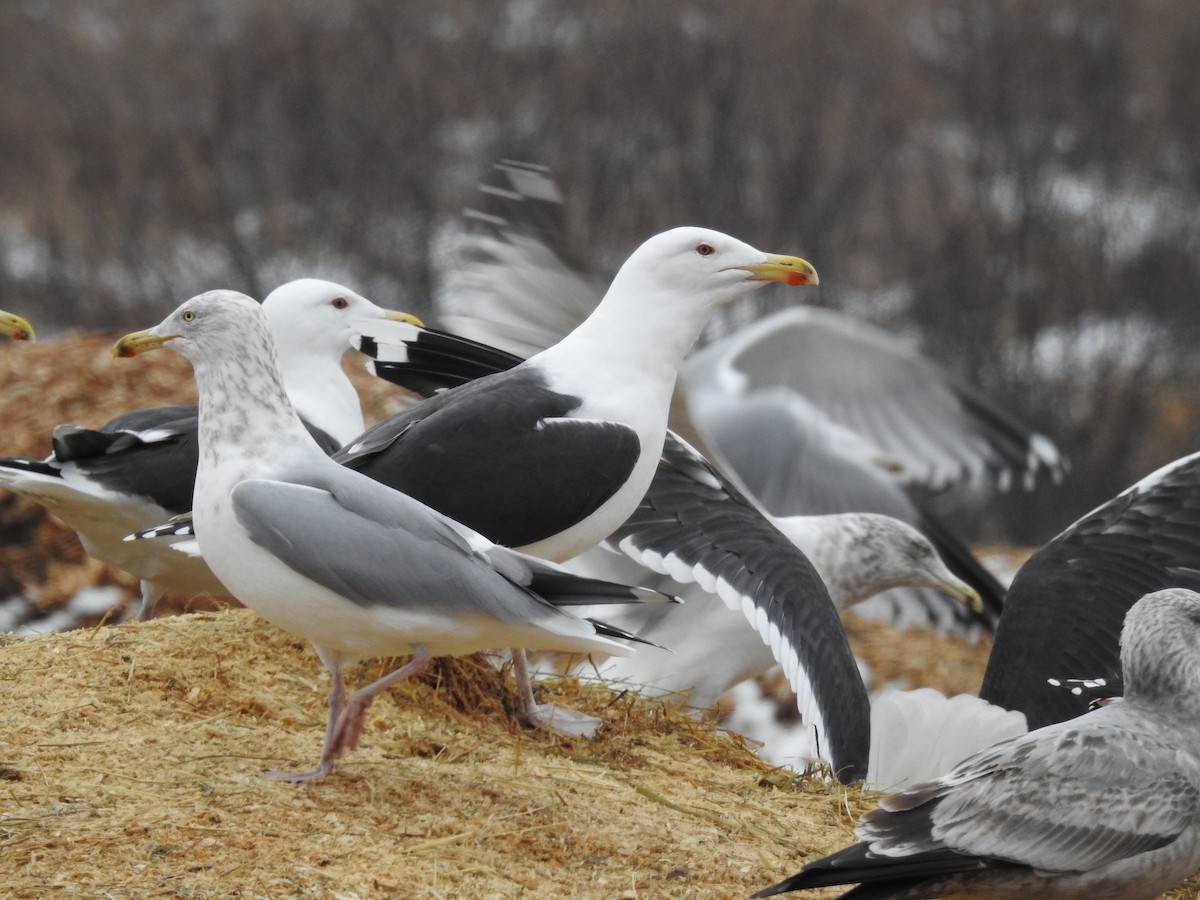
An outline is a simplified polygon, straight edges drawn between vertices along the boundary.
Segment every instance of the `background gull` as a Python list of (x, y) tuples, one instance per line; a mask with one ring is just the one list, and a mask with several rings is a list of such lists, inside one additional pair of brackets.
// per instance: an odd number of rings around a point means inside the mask
[(1056, 724), (1001, 742), (962, 762), (947, 775), (884, 798), (877, 809), (865, 814), (855, 833), (863, 842), (805, 866), (799, 873), (753, 896), (762, 897), (799, 889), (863, 882), (845, 897), (987, 897), (1012, 896), (1115, 898), (1154, 898), (1200, 868), (1200, 760), (1195, 749), (1200, 741), (1200, 594), (1184, 589), (1169, 589), (1146, 595), (1128, 611), (1121, 637), (1121, 656), (1126, 678), (1126, 697), (1070, 722)]
[[(137, 617), (146, 619), (165, 590), (222, 595), (229, 593), (200, 558), (176, 554), (159, 542), (124, 542), (124, 536), (191, 509), (198, 453), (196, 408), (190, 405), (138, 409), (117, 417), (96, 429), (61, 424), (53, 431), (53, 453), (44, 460), (11, 457), (0, 459), (0, 485), (37, 502), (75, 529), (87, 553), (140, 578), (143, 596)], [(316, 279), (299, 279), (275, 289), (262, 304), (278, 343), (285, 383), (303, 420), (329, 453), (361, 432), (364, 426), (358, 395), (341, 367), (341, 359), (350, 349), (352, 335), (369, 319), (417, 322), (411, 316), (386, 310), (340, 285)]]
[[(280, 627), (311, 641), (331, 674), (329, 717), (320, 759), (313, 770), (281, 776), (301, 782), (329, 773), (340, 755), (358, 744), (366, 708), (376, 693), (423, 668), (433, 656), (462, 654), (511, 645), (579, 652), (628, 652), (614, 637), (632, 637), (621, 631), (564, 613), (557, 607), (610, 599), (625, 603), (662, 596), (571, 576), (551, 564), (501, 547), (405, 495), (332, 462), (301, 423), (283, 385), (266, 319), (257, 303), (234, 291), (213, 291), (188, 301), (156, 328), (124, 337), (114, 348), (115, 355), (130, 356), (169, 344), (192, 362), (200, 396), (200, 461), (197, 473), (194, 516), (197, 538), (212, 570), (243, 603)], [(413, 652), (413, 660), (346, 698), (342, 670), (358, 659)]]

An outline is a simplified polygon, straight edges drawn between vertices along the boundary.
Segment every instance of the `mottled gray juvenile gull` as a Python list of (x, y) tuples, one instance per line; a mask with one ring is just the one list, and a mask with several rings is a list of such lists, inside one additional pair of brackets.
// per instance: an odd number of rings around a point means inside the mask
[(862, 842), (805, 866), (799, 873), (753, 896), (763, 897), (800, 889), (858, 883), (844, 898), (932, 898), (1037, 897), (1122, 900), (1156, 897), (1200, 869), (1200, 645), (1200, 593), (1178, 588), (1149, 593), (1130, 608), (1121, 635), (1121, 658), (1125, 676), (1125, 698), (1067, 722), (1058, 723), (1003, 741), (965, 760), (943, 777), (885, 797), (876, 809), (864, 815), (855, 832)]
[[(629, 652), (616, 638), (631, 635), (561, 611), (560, 605), (666, 599), (659, 595), (572, 576), (544, 560), (502, 548), (415, 500), (333, 462), (304, 428), (283, 386), (266, 320), (257, 303), (233, 291), (212, 291), (189, 300), (155, 328), (124, 337), (114, 348), (114, 355), (130, 356), (169, 344), (192, 362), (198, 387), (200, 456), (193, 513), (197, 539), (211, 569), (241, 602), (283, 629), (310, 640), (332, 676), (328, 722), (321, 757), (313, 770), (280, 776), (302, 782), (329, 773), (340, 755), (358, 744), (367, 706), (376, 693), (423, 668), (432, 657), (512, 646), (580, 652)], [(414, 653), (412, 661), (346, 698), (342, 670), (355, 660)]]
[[(711, 707), (731, 685), (762, 674), (776, 664), (775, 654), (754, 629), (746, 627), (743, 613), (698, 585), (666, 587), (668, 581), (646, 581), (633, 561), (593, 551), (571, 562), (571, 570), (596, 577), (634, 580), (679, 595), (686, 604), (673, 608), (624, 609), (610, 617), (611, 621), (661, 645), (625, 658), (611, 658), (594, 664), (600, 676), (653, 696), (668, 695), (671, 700), (700, 708)], [(840, 613), (882, 591), (901, 586), (925, 587), (946, 593), (963, 604), (977, 608), (981, 600), (973, 588), (951, 573), (924, 535), (897, 519), (875, 514), (848, 513), (839, 515), (786, 517), (771, 520), (814, 565)], [(720, 657), (714, 660), (713, 641), (720, 635)]]
[[(139, 577), (143, 597), (137, 617), (147, 619), (164, 591), (172, 590), (191, 595), (228, 593), (199, 557), (184, 557), (158, 541), (124, 542), (124, 536), (190, 509), (197, 461), (197, 422), (195, 406), (168, 406), (126, 412), (96, 429), (60, 424), (53, 433), (53, 453), (46, 459), (0, 458), (0, 485), (37, 502), (75, 530), (88, 554)], [(374, 319), (420, 324), (414, 317), (381, 308), (343, 286), (316, 279), (299, 279), (277, 288), (262, 302), (279, 349), (285, 384), (302, 418), (330, 453), (364, 429), (358, 395), (340, 365), (361, 325)]]

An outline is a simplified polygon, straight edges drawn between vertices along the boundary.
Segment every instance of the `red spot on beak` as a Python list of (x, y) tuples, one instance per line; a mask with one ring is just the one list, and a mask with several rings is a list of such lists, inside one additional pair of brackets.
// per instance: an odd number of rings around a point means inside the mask
[(802, 273), (798, 271), (794, 271), (789, 273), (787, 277), (787, 285), (794, 287), (804, 285), (808, 283), (808, 278)]

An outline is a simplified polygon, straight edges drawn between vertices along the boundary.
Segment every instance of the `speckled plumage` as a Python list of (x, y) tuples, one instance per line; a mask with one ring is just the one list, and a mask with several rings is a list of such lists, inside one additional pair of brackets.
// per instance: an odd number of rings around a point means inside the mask
[[(148, 618), (164, 590), (222, 595), (228, 592), (199, 557), (188, 558), (172, 551), (166, 542), (124, 542), (125, 536), (190, 509), (198, 455), (196, 408), (187, 405), (134, 410), (93, 429), (63, 424), (54, 430), (54, 452), (48, 460), (0, 459), (0, 486), (17, 492), (41, 504), (75, 530), (88, 554), (137, 576), (143, 583), (139, 618)], [(276, 289), (262, 304), (274, 331), (278, 333), (288, 390), (309, 427), (329, 453), (362, 431), (364, 424), (357, 394), (340, 365), (360, 322), (397, 317), (341, 285), (315, 279), (298, 279)]]
[[(306, 432), (284, 390), (269, 332), (258, 304), (234, 291), (213, 291), (188, 301), (156, 328), (124, 338), (117, 346), (128, 355), (168, 344), (192, 361), (200, 397), (200, 457), (193, 514), (197, 540), (212, 570), (244, 604), (285, 630), (311, 640), (331, 674), (330, 715), (320, 761), (312, 771), (283, 776), (301, 782), (329, 773), (338, 757), (357, 744), (368, 703), (377, 692), (419, 669), (434, 655), (459, 654), (511, 645), (576, 652), (628, 652), (608, 635), (623, 633), (561, 611), (556, 603), (578, 604), (578, 594), (592, 589), (596, 601), (637, 602), (642, 596), (623, 588), (579, 581), (547, 563), (498, 546), (413, 499), (332, 462)], [(414, 661), (346, 698), (341, 671), (357, 658), (414, 653)]]
[(1078, 718), (1005, 740), (971, 757), (940, 778), (885, 797), (855, 830), (863, 842), (805, 866), (801, 872), (754, 896), (759, 897), (806, 888), (862, 882), (844, 896), (856, 898), (1040, 897), (1121, 900), (1156, 897), (1200, 868), (1200, 653), (1200, 593), (1170, 588), (1144, 596), (1128, 613), (1122, 632), (1121, 655), (1126, 677), (1126, 698)]

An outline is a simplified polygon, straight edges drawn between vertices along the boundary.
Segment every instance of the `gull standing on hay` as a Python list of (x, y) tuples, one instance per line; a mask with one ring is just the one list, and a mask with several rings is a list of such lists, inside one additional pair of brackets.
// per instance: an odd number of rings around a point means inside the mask
[[(155, 328), (126, 336), (114, 348), (114, 355), (128, 356), (170, 345), (192, 362), (199, 394), (200, 457), (193, 514), (197, 539), (212, 570), (245, 605), (285, 630), (310, 640), (332, 676), (328, 722), (320, 760), (310, 772), (274, 774), (292, 781), (307, 781), (330, 772), (339, 756), (358, 745), (367, 706), (377, 693), (424, 668), (434, 656), (463, 654), (510, 645), (577, 652), (629, 652), (615, 637), (635, 639), (626, 633), (561, 611), (559, 605), (667, 599), (649, 592), (579, 578), (541, 560), (500, 547), (415, 500), (333, 462), (304, 428), (283, 386), (265, 316), (254, 300), (232, 291), (212, 291), (189, 300)], [(346, 698), (342, 671), (357, 660), (412, 652), (412, 661)]]
[(799, 873), (753, 896), (764, 897), (795, 890), (862, 882), (843, 896), (850, 898), (1048, 897), (1129, 900), (1156, 897), (1200, 868), (1200, 660), (1200, 593), (1178, 588), (1149, 593), (1130, 608), (1121, 633), (1121, 657), (1126, 679), (1125, 698), (1077, 719), (1055, 724), (999, 743), (958, 764), (948, 775), (886, 797), (854, 829), (862, 842), (805, 866)]
[[(700, 229), (680, 229), (648, 241), (623, 268), (597, 314), (555, 348), (508, 373), (460, 391), (450, 391), (378, 425), (334, 457), (390, 486), (414, 495), (503, 544), (519, 544), (572, 524), (620, 487), (625, 505), (635, 493), (622, 467), (635, 464), (642, 479), (652, 443), (663, 439), (673, 371), (669, 361), (684, 351), (713, 305), (768, 280), (816, 281), (803, 260), (768, 256), (728, 237)], [(670, 567), (678, 579), (702, 581), (745, 615), (784, 662), (804, 719), (814, 730), (816, 746), (841, 779), (857, 780), (866, 772), (870, 708), (840, 621), (812, 564), (733, 487), (724, 483), (691, 448), (686, 449), (701, 478), (687, 489), (707, 497), (715, 486), (738, 514), (721, 523), (658, 521), (621, 539), (624, 552)], [(375, 373), (388, 379), (402, 356), (403, 384), (427, 394), (470, 379), (453, 375), (460, 362), (473, 372), (481, 349), (503, 371), (506, 354), (449, 335), (393, 323), (378, 323), (358, 347), (376, 358)], [(525, 720), (544, 726), (547, 715), (534, 701), (520, 652), (515, 655)], [(579, 734), (594, 732), (599, 720), (554, 710), (554, 729)], [(593, 542), (617, 519), (615, 506), (589, 525)], [(178, 535), (185, 526), (171, 524), (138, 536)], [(635, 319), (644, 325), (634, 332), (626, 323)], [(692, 330), (686, 342), (678, 332)]]
[[(858, 707), (845, 693), (844, 659), (824, 611), (809, 595), (826, 587), (805, 553), (819, 553), (836, 605), (850, 604), (886, 579), (930, 583), (975, 610), (981, 601), (974, 589), (945, 569), (927, 541), (897, 520), (874, 516), (769, 518), (720, 472), (677, 435), (669, 430), (652, 484), (636, 511), (602, 545), (567, 562), (568, 569), (592, 577), (664, 587), (663, 575), (671, 576), (670, 592), (688, 598), (684, 615), (638, 615), (636, 627), (623, 611), (609, 616), (635, 631), (644, 628), (666, 636), (673, 655), (644, 649), (629, 660), (608, 659), (604, 675), (638, 685), (657, 682), (662, 689), (694, 690), (691, 703), (706, 706), (735, 678), (751, 676), (777, 661), (797, 696), (805, 737), (802, 748), (789, 748), (789, 758), (847, 761), (854, 751), (854, 726), (862, 719), (892, 721), (896, 703)], [(375, 361), (369, 365), (376, 375), (426, 395), (520, 365), (521, 360), (505, 351), (433, 330), (390, 324), (361, 336), (358, 347)], [(1016, 728), (1015, 717), (981, 703), (979, 716), (957, 729), (964, 700), (927, 702), (918, 717), (928, 725), (931, 715), (955, 720), (927, 730), (963, 737), (942, 741), (943, 754), (921, 754), (922, 763), (953, 762)], [(879, 767), (876, 760), (897, 760), (892, 752), (881, 753), (880, 733), (872, 723), (869, 747), (862, 746), (855, 765), (834, 766), (849, 779), (895, 776), (896, 765)], [(896, 555), (888, 569), (860, 572), (863, 556), (882, 548), (855, 540), (866, 523), (880, 527)], [(700, 590), (678, 587), (694, 581)], [(900, 759), (901, 772), (912, 768)]]
[[(165, 590), (222, 595), (229, 593), (200, 558), (173, 553), (167, 544), (151, 541), (129, 543), (124, 536), (191, 509), (198, 453), (196, 406), (168, 406), (142, 409), (123, 414), (94, 430), (63, 424), (54, 429), (53, 452), (48, 459), (0, 458), (0, 485), (36, 501), (75, 530), (89, 555), (136, 575), (142, 581), (138, 619), (147, 619)], [(290, 282), (274, 290), (262, 304), (278, 347), (284, 383), (302, 419), (329, 453), (362, 432), (364, 424), (358, 395), (340, 364), (358, 330), (372, 321), (396, 321), (419, 325), (415, 317), (381, 308), (347, 288), (329, 281), (307, 278)]]
[[(516, 366), (445, 391), (377, 425), (335, 455), (336, 460), (411, 495), (502, 544), (559, 562), (598, 544), (627, 521), (656, 477), (678, 365), (715, 308), (772, 281), (798, 285), (818, 282), (814, 268), (802, 259), (765, 254), (725, 234), (686, 226), (652, 237), (631, 255), (592, 314), (560, 342)], [(690, 542), (686, 552), (666, 553), (677, 572), (687, 567), (689, 579), (724, 585), (728, 601), (743, 609), (767, 640), (799, 646), (790, 653), (793, 673), (799, 672), (805, 719), (817, 728), (822, 749), (841, 777), (860, 778), (866, 766), (869, 713), (865, 694), (843, 630), (821, 581), (801, 554), (768, 524), (760, 542), (740, 522), (736, 540), (754, 544), (729, 554), (700, 539)], [(514, 654), (527, 719), (539, 723), (520, 651)], [(453, 364), (453, 341), (423, 331), (415, 343), (445, 348), (443, 360)], [(594, 731), (594, 722), (562, 723), (555, 726)], [(636, 537), (622, 549), (637, 553)], [(779, 573), (786, 585), (763, 578)]]

